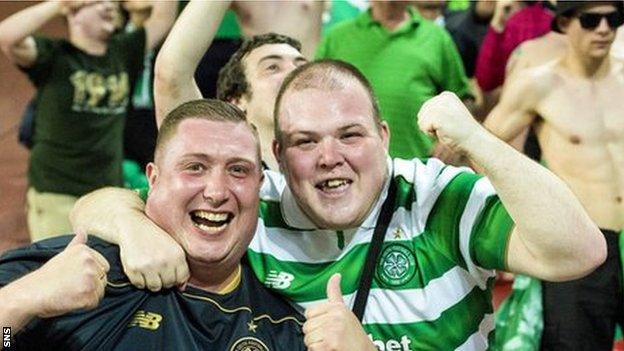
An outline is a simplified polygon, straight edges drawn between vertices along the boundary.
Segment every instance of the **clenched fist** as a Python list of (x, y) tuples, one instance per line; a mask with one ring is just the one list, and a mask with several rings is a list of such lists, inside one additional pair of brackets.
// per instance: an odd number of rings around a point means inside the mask
[(429, 135), (436, 137), (439, 142), (454, 152), (465, 154), (468, 143), (481, 133), (488, 133), (474, 118), (459, 98), (454, 94), (450, 92), (443, 92), (425, 102), (418, 113), (418, 124), (420, 129)]
[(327, 302), (308, 308), (305, 312), (306, 321), (303, 327), (305, 345), (310, 351), (329, 350), (335, 351), (342, 350), (367, 350), (376, 351), (377, 349), (367, 336), (363, 328), (357, 318), (348, 308), (344, 302), (340, 286), (341, 274), (334, 274), (329, 280), (327, 286)]
[(62, 315), (80, 309), (87, 309), (96, 308), (103, 296), (107, 281), (106, 274), (109, 270), (109, 264), (101, 254), (85, 245), (87, 236), (83, 234), (77, 234), (63, 251), (55, 256), (40, 268), (29, 275), (28, 279), (33, 285), (33, 301), (36, 305), (34, 312), (38, 317), (45, 318)]

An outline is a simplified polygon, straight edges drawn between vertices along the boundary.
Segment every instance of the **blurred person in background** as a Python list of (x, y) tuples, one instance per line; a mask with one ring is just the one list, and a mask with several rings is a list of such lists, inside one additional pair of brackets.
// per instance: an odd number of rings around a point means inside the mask
[[(301, 52), (301, 44), (293, 38), (272, 33), (250, 37), (235, 53), (221, 71), (217, 87), (217, 95), (219, 99), (233, 103), (246, 112), (249, 120), (258, 129), (261, 145), (264, 165), (272, 169), (277, 169), (277, 163), (270, 153), (274, 127), (273, 118), (273, 108), (278, 91), (285, 76), (297, 67), (308, 61)], [(205, 51), (211, 44), (220, 22), (229, 6), (228, 2), (200, 2), (189, 2), (187, 7), (192, 7), (194, 11), (183, 12), (160, 52), (156, 65), (155, 93), (160, 96), (161, 101), (169, 101), (182, 102), (192, 100), (202, 93), (193, 79), (193, 74)], [(158, 124), (176, 103), (164, 103), (165, 108), (157, 107), (156, 115)]]
[(483, 116), (483, 95), (474, 77), (474, 75), (478, 53), (487, 32), (490, 20), (493, 16), (497, 1), (481, 0), (471, 2), (468, 9), (459, 11), (448, 11), (445, 15), (445, 27), (450, 34), (457, 47), (462, 60), (467, 77), (469, 78), (472, 90), (475, 97), (476, 117), (481, 120)]
[[(114, 35), (118, 18), (118, 3), (110, 1), (48, 1), (27, 8), (7, 18), (0, 25), (0, 48), (9, 59), (26, 73), (37, 89), (36, 125), (28, 170), (27, 219), (32, 241), (55, 235), (71, 232), (68, 214), (78, 197), (101, 186), (122, 184), (123, 130), (130, 97), (130, 86), (141, 68), (145, 50), (152, 48), (163, 39), (173, 22), (175, 15), (175, 2), (159, 2), (143, 29), (132, 33)], [(34, 35), (38, 29), (56, 16), (65, 16), (69, 30), (69, 39), (52, 39)]]
[(498, 0), (488, 30), (480, 48), (475, 69), (475, 76), (479, 86), (484, 94), (485, 114), (497, 101), (500, 94), (500, 89), (505, 77), (505, 68), (509, 57), (515, 48), (523, 42), (544, 35), (550, 31), (550, 24), (553, 17), (552, 12), (546, 8), (543, 1), (526, 1)]
[(541, 161), (565, 182), (580, 200), (590, 216), (601, 229), (607, 242), (607, 261), (586, 278), (564, 283), (543, 282), (544, 322), (542, 348), (546, 350), (611, 350), (616, 323), (622, 323), (624, 316), (622, 289), (622, 269), (618, 244), (620, 232), (624, 227), (624, 158), (624, 115), (619, 98), (624, 95), (624, 62), (609, 54), (618, 27), (624, 22), (623, 3), (619, 1), (591, 2), (558, 2), (556, 16), (552, 24), (554, 30), (564, 33), (568, 43), (565, 55), (542, 65), (524, 70), (506, 84), (500, 101), (485, 121), (485, 126), (498, 137), (509, 142), (529, 126), (534, 126), (542, 152)]
[(370, 81), (379, 100), (382, 118), (387, 121), (393, 136), (390, 142), (390, 154), (395, 157), (410, 158), (431, 156), (433, 148), (433, 140), (420, 131), (414, 116), (426, 100), (445, 90), (454, 92), (464, 101), (470, 104), (473, 99), (468, 81), (465, 75), (461, 59), (449, 34), (441, 27), (422, 18), (415, 9), (409, 6), (411, 2), (401, 1), (373, 1), (370, 8), (354, 19), (342, 22), (330, 30), (319, 46), (316, 57), (342, 60), (356, 66)]

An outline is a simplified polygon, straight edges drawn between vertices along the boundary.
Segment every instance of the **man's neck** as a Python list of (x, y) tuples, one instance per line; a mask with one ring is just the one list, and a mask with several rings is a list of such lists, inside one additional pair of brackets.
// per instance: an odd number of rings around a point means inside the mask
[(248, 114), (249, 122), (255, 125), (257, 129), (260, 142), (261, 150), (261, 154), (263, 162), (272, 170), (278, 170), (278, 165), (272, 152), (272, 145), (274, 137), (273, 123), (272, 119), (262, 118)]
[(601, 58), (593, 58), (583, 57), (573, 52), (571, 48), (563, 60), (564, 66), (573, 74), (580, 77), (590, 79), (601, 79), (608, 75), (610, 68), (610, 54), (607, 55)]
[(409, 20), (409, 14), (407, 10), (407, 4), (401, 1), (376, 1), (372, 3), (371, 10), (371, 14), (373, 19), (378, 22), (389, 31), (393, 31), (404, 23)]
[(81, 33), (80, 30), (70, 31), (69, 37), (70, 41), (74, 46), (83, 51), (91, 55), (97, 56), (101, 56), (107, 53), (108, 41), (97, 40), (86, 36)]
[(189, 281), (189, 284), (203, 290), (214, 293), (226, 293), (232, 290), (228, 288), (235, 284), (236, 280), (240, 281), (240, 262), (233, 265), (226, 265), (220, 264), (217, 266), (209, 265), (189, 259), (189, 267), (191, 274)]

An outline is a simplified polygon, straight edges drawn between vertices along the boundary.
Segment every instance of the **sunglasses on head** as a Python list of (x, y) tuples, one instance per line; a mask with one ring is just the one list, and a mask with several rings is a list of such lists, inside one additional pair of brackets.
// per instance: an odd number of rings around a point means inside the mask
[(605, 14), (599, 13), (592, 13), (588, 12), (579, 14), (578, 17), (582, 28), (588, 30), (593, 30), (599, 26), (603, 18), (605, 18), (608, 24), (611, 29), (615, 29), (624, 23), (624, 19), (620, 13), (616, 11), (612, 12), (606, 13)]

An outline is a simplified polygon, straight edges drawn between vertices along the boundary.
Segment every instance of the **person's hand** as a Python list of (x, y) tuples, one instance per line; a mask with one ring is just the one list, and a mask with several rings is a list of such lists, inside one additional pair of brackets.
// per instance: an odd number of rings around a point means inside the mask
[(329, 280), (327, 284), (327, 302), (308, 308), (305, 312), (306, 321), (303, 327), (304, 336), (304, 342), (309, 351), (328, 350), (367, 350), (376, 351), (377, 349), (368, 337), (360, 323), (354, 314), (348, 309), (343, 300), (340, 284), (341, 278), (340, 274), (334, 274)]
[(448, 148), (453, 152), (464, 154), (468, 142), (470, 138), (477, 134), (486, 132), (474, 118), (459, 98), (454, 94), (450, 92), (444, 92), (424, 102), (418, 114), (418, 124), (420, 129), (429, 135), (436, 137), (439, 143)]
[(520, 1), (512, 0), (497, 0), (493, 16), (491, 20), (490, 24), (495, 31), (500, 33), (504, 30), (507, 20), (516, 12), (520, 9), (522, 5)]
[(157, 291), (175, 286), (184, 287), (190, 276), (185, 253), (179, 244), (167, 233), (143, 215), (141, 219), (133, 217), (123, 224), (123, 231), (125, 235), (119, 235), (120, 256), (124, 271), (133, 285), (141, 289), (146, 288), (152, 291)]
[(56, 0), (59, 4), (60, 8), (60, 12), (63, 16), (64, 15), (72, 14), (76, 12), (88, 2), (89, 1), (83, 0)]
[(26, 283), (30, 284), (33, 294), (34, 314), (42, 318), (47, 318), (62, 315), (80, 309), (90, 309), (95, 308), (103, 297), (107, 280), (106, 275), (110, 268), (108, 262), (101, 254), (85, 245), (86, 241), (86, 234), (77, 234), (62, 252), (55, 256), (37, 270), (25, 277)]

